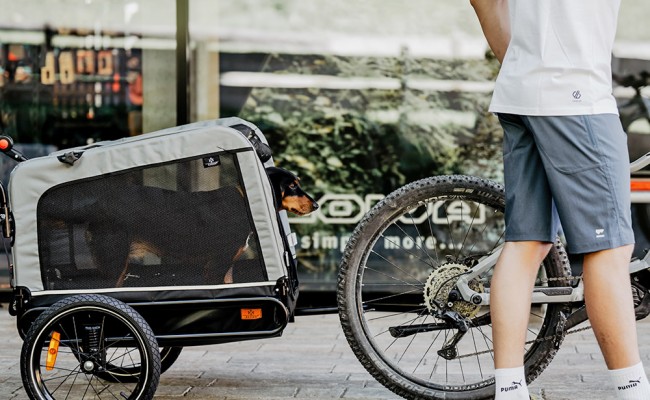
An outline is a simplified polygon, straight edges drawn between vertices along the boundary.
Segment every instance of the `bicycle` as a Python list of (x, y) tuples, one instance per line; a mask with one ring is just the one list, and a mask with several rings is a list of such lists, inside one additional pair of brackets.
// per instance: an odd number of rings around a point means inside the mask
[[(492, 398), (494, 394), (493, 355), (489, 308), (491, 274), (504, 242), (504, 188), (499, 183), (472, 176), (453, 175), (431, 177), (414, 182), (396, 190), (371, 209), (354, 230), (342, 257), (337, 289), (337, 300), (342, 328), (354, 354), (375, 379), (394, 392), (406, 398), (438, 398), (463, 400)], [(567, 333), (587, 329), (578, 325), (587, 321), (583, 284), (579, 276), (572, 276), (570, 261), (559, 237), (542, 264), (535, 283), (525, 349), (526, 380), (529, 384), (549, 365)], [(650, 252), (641, 259), (633, 259), (629, 267), (637, 321), (650, 314)], [(630, 164), (631, 173), (650, 165), (650, 152)]]

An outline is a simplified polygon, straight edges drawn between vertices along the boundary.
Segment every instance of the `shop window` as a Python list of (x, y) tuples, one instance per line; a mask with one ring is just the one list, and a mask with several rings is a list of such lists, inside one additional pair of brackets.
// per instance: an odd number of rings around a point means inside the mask
[(28, 0), (13, 4), (7, 4), (2, 14), (8, 17), (0, 26), (0, 128), (20, 143), (39, 143), (63, 148), (134, 135), (175, 125), (175, 36), (176, 28), (174, 0), (132, 0), (121, 2), (102, 0), (51, 1), (46, 3), (34, 0)]

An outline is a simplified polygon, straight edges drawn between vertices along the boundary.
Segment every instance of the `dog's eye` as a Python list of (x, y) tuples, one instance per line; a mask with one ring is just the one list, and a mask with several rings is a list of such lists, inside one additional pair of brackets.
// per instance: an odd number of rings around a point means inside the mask
[(295, 189), (296, 185), (295, 183), (291, 183), (289, 186), (290, 189)]

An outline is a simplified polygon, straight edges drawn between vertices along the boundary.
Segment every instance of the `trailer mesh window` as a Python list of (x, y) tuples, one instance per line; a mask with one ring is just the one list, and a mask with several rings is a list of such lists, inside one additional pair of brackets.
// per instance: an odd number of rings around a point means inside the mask
[(40, 199), (37, 210), (39, 251), (44, 287), (51, 290), (126, 287), (194, 286), (263, 281), (267, 280), (239, 171), (234, 155), (221, 153), (194, 159), (145, 167), (91, 179), (76, 181), (50, 189)]

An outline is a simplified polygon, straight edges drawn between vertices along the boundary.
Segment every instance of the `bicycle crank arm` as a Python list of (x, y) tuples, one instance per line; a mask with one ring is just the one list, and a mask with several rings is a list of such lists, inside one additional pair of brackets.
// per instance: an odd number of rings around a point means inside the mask
[(636, 320), (640, 320), (645, 318), (646, 317), (650, 314), (650, 294), (648, 293), (647, 292), (641, 301), (635, 308), (635, 316)]
[(576, 326), (588, 319), (586, 308), (583, 304), (581, 307), (574, 311), (567, 317), (564, 329), (567, 330), (571, 329)]

